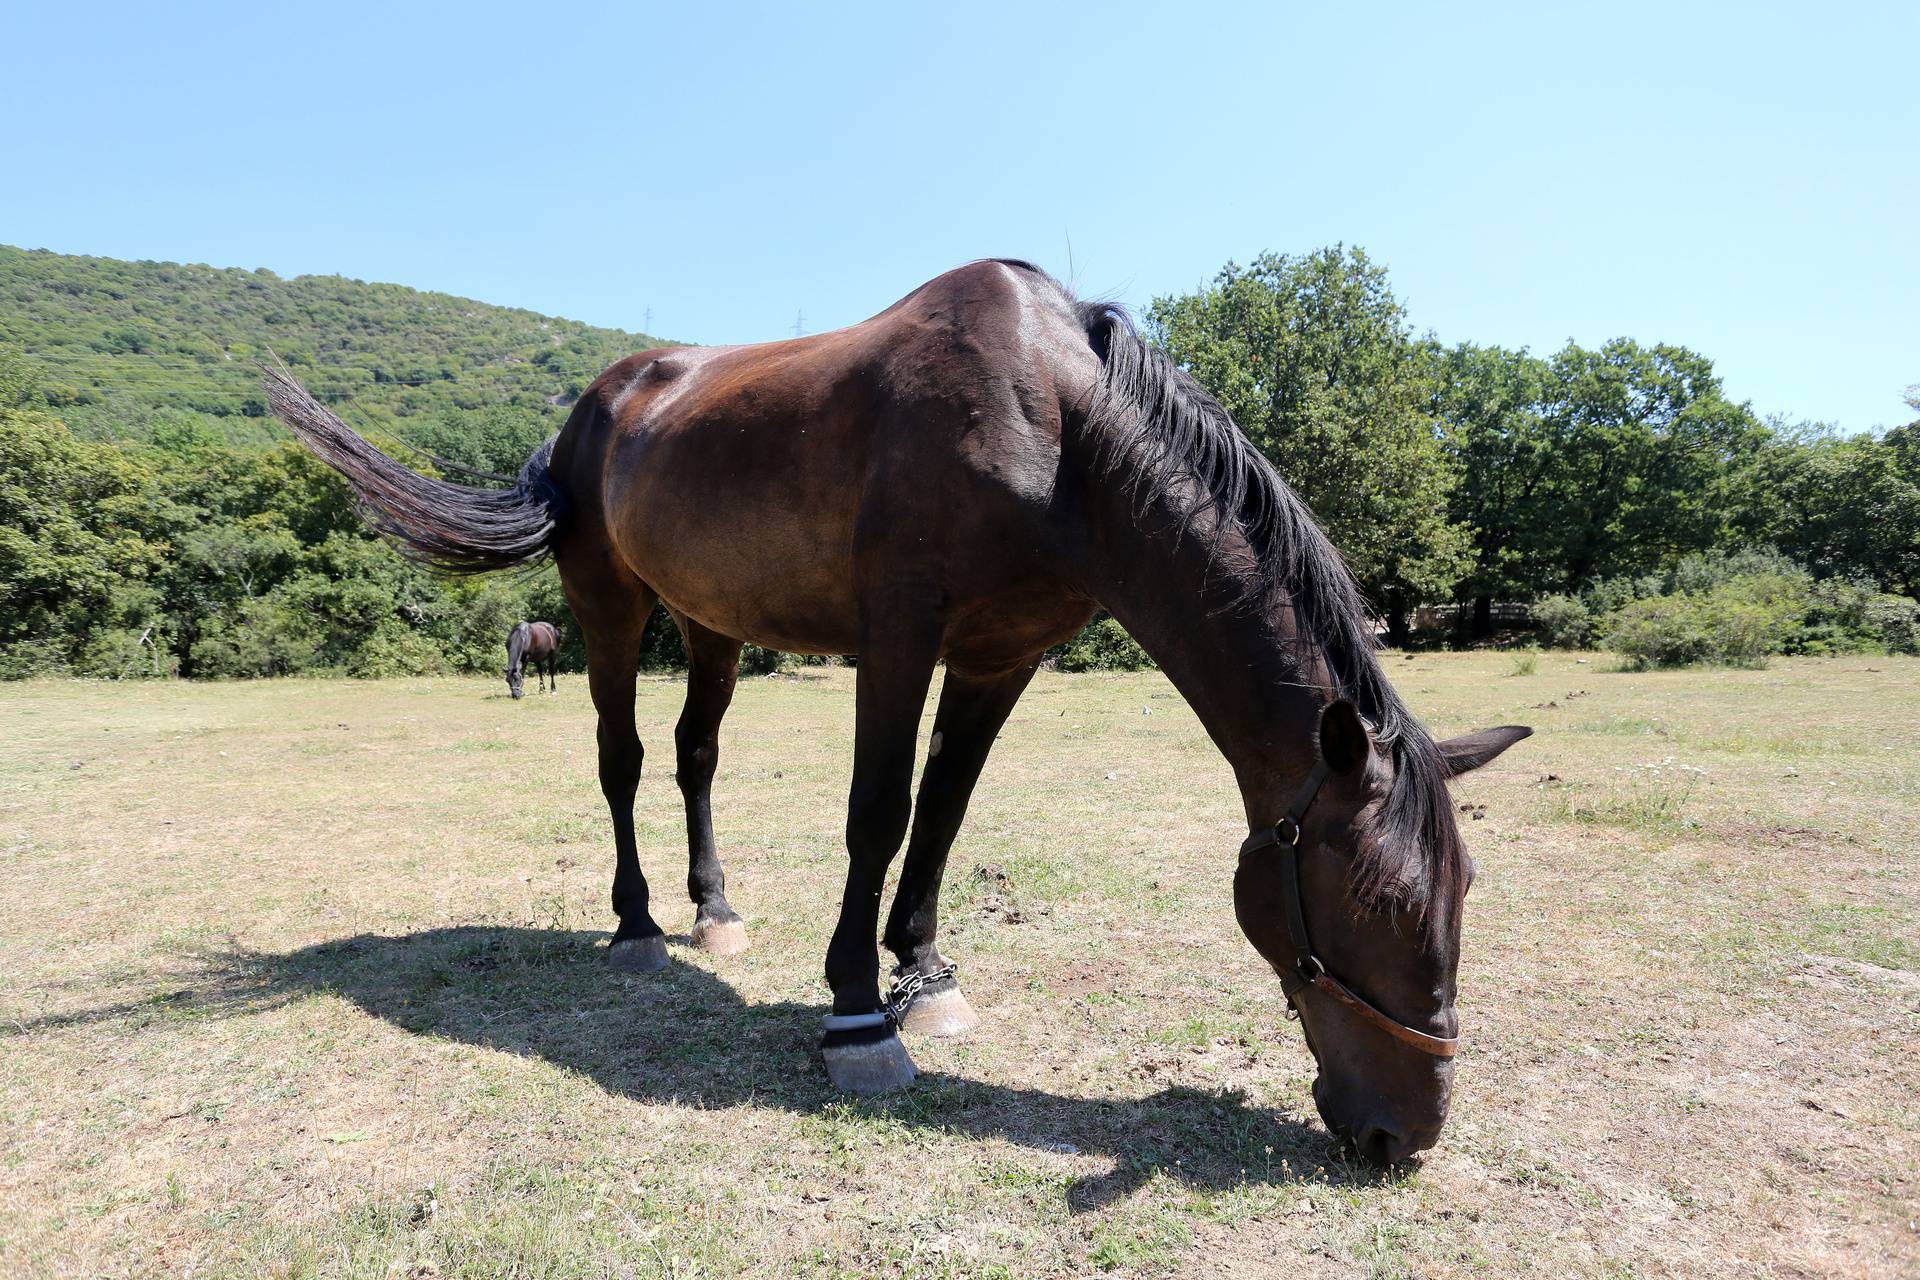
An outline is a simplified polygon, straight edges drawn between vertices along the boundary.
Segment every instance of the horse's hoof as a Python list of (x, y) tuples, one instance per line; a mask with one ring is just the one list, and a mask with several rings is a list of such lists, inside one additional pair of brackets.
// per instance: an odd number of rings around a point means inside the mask
[(718, 920), (703, 916), (697, 918), (691, 932), (691, 943), (713, 956), (722, 957), (737, 955), (749, 950), (750, 944), (743, 922), (738, 919)]
[(905, 1087), (917, 1077), (916, 1068), (897, 1035), (889, 1029), (883, 1036), (850, 1043), (836, 1043), (832, 1032), (821, 1049), (831, 1083), (840, 1091), (863, 1095), (879, 1094)]
[(608, 953), (608, 964), (617, 971), (638, 973), (655, 972), (665, 968), (669, 961), (664, 937), (659, 934), (649, 937), (619, 940), (612, 944)]
[(977, 1029), (981, 1020), (958, 986), (954, 985), (937, 991), (920, 993), (911, 1001), (901, 1018), (901, 1027), (912, 1033), (934, 1037), (955, 1037), (965, 1035)]

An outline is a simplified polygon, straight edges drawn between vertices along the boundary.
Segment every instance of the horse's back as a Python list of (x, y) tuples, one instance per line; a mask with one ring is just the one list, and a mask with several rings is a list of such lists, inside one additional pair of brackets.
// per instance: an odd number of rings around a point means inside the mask
[(1063, 391), (1054, 384), (1049, 353), (1077, 331), (1066, 297), (1044, 275), (1003, 263), (976, 263), (937, 278), (866, 322), (825, 334), (753, 347), (665, 349), (622, 360), (594, 383), (595, 409), (567, 444), (573, 476), (590, 481), (608, 541), (629, 570), (677, 608), (717, 632), (795, 652), (854, 652), (864, 572), (932, 575), (964, 593), (954, 576), (1006, 574), (1006, 557), (980, 557), (996, 537), (1023, 537), (1011, 526), (1043, 518), (1057, 470)]

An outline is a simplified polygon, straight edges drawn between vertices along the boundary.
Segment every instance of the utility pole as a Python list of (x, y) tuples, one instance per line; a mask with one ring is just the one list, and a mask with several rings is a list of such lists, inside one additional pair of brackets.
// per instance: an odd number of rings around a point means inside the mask
[(652, 309), (649, 304), (645, 309), (644, 316), (644, 322), (643, 333), (652, 334)]
[(797, 310), (795, 322), (790, 330), (795, 338), (805, 335), (805, 319), (802, 311)]

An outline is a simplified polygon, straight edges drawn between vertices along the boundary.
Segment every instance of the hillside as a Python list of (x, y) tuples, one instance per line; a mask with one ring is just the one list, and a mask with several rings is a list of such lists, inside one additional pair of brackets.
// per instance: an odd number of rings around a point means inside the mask
[(269, 271), (64, 255), (0, 246), (0, 349), (33, 362), (47, 404), (83, 439), (150, 439), (158, 432), (188, 432), (214, 442), (256, 447), (283, 436), (266, 414), (253, 359), (271, 349), (352, 421), (477, 465), (517, 462), (513, 450), (558, 428), (567, 406), (607, 364), (662, 340), (441, 294), (332, 276), (280, 277)]

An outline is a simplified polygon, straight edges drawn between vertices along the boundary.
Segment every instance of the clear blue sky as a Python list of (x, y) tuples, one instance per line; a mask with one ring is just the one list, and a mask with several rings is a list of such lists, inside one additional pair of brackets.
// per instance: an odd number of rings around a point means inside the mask
[(377, 6), (29, 4), (9, 11), (1, 83), (0, 242), (107, 256), (182, 260), (400, 282), (627, 328), (709, 343), (784, 337), (801, 309), (811, 331), (860, 320), (939, 270), (981, 255), (1029, 256), (1080, 287), (1137, 304), (1205, 282), (1225, 261), (1346, 241), (1386, 264), (1416, 326), (1442, 337), (1551, 350), (1619, 335), (1691, 345), (1715, 359), (1731, 395), (1767, 412), (1859, 429), (1909, 420), (1902, 389), (1920, 379), (1920, 4), (1698, 6), (1126, 4), (653, 5), (435, 8), (393, 1)]

